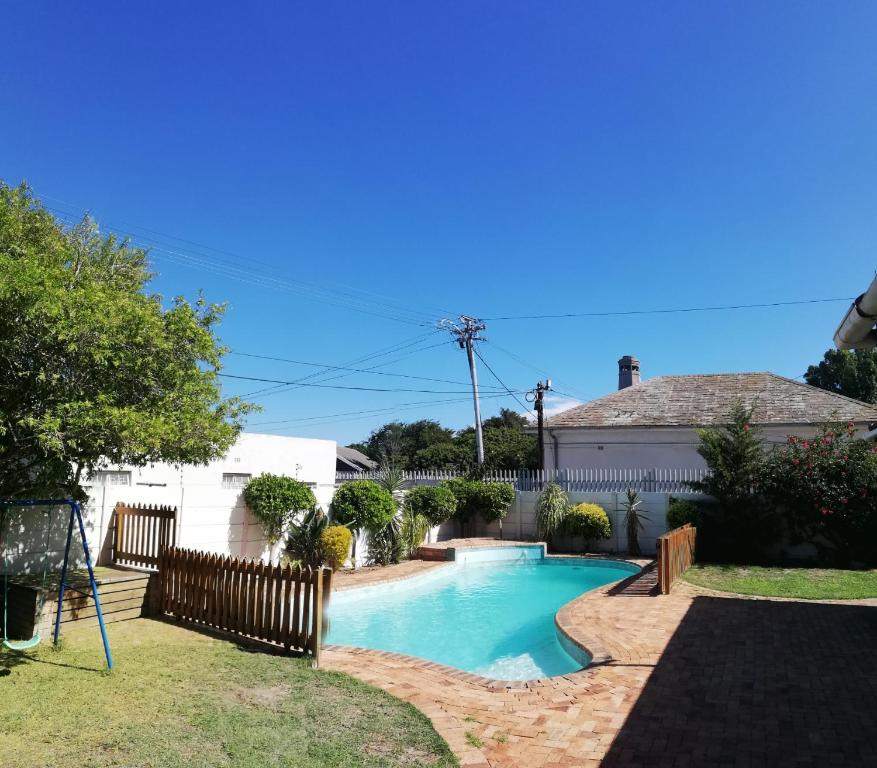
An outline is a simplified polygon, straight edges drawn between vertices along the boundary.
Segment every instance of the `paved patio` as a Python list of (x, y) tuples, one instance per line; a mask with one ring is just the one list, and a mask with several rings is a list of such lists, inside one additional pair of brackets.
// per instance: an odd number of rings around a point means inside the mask
[[(877, 766), (877, 609), (874, 605), (756, 599), (708, 593), (682, 583), (668, 596), (655, 596), (653, 573), (588, 593), (563, 608), (557, 622), (569, 636), (592, 651), (596, 661), (588, 669), (565, 676), (510, 686), (499, 686), (451, 668), (395, 654), (329, 647), (323, 654), (324, 667), (345, 671), (414, 704), (428, 716), (466, 767), (521, 768), (591, 766)], [(406, 565), (407, 575), (435, 564)]]

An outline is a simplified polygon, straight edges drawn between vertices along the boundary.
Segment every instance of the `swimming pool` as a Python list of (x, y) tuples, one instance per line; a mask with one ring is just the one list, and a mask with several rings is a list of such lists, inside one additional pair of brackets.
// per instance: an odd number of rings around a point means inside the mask
[(399, 652), (462, 669), (486, 677), (505, 680), (524, 680), (568, 673), (581, 668), (591, 661), (585, 652), (558, 635), (553, 619), (560, 607), (582, 593), (636, 573), (638, 566), (619, 561), (545, 557), (542, 545), (459, 550), (455, 563), (403, 581), (343, 591), (333, 594), (328, 612), (330, 626), (326, 639), (328, 643)]

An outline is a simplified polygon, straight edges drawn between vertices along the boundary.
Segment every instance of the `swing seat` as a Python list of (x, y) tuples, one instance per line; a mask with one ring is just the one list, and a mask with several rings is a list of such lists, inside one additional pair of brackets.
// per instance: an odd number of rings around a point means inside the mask
[(25, 651), (37, 646), (41, 641), (41, 635), (38, 633), (28, 640), (16, 640), (2, 639), (2, 645), (12, 651)]

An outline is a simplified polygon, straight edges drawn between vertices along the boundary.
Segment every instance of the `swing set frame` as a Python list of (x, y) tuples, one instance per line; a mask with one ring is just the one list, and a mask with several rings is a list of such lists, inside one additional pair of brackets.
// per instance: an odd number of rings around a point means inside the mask
[[(47, 506), (51, 508), (62, 506), (69, 506), (70, 510), (62, 569), (58, 589), (56, 614), (53, 638), (53, 644), (57, 647), (59, 642), (62, 611), (65, 592), (69, 590), (94, 600), (108, 669), (113, 669), (113, 659), (108, 639), (90, 552), (87, 540), (81, 508), (79, 503), (71, 498), (63, 499), (44, 499), (4, 500), (0, 501), (0, 507), (5, 515), (10, 507), (32, 507)], [(72, 586), (67, 581), (69, 558), (73, 537), (74, 521), (78, 524), (90, 585), (90, 594)], [(6, 639), (7, 629), (4, 613), (3, 644), (12, 650), (19, 650)], [(33, 643), (19, 648), (23, 651), (39, 642), (39, 636), (35, 635)], [(6, 608), (4, 595), (4, 611)]]

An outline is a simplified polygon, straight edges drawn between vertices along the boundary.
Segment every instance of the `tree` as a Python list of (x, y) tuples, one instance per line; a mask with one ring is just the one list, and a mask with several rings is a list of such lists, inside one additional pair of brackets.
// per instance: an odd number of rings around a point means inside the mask
[(690, 483), (691, 488), (714, 498), (715, 504), (701, 506), (699, 548), (709, 557), (722, 560), (755, 561), (762, 559), (766, 548), (775, 541), (779, 534), (777, 515), (767, 508), (757, 491), (764, 455), (759, 430), (751, 423), (754, 407), (747, 407), (740, 400), (732, 406), (729, 423), (722, 427), (697, 430), (701, 441), (698, 451), (707, 464), (709, 472), (702, 481)]
[[(509, 427), (491, 427), (483, 429), (485, 452), (485, 468), (489, 470), (510, 470), (535, 468), (538, 462), (536, 437), (525, 433), (521, 429)], [(475, 459), (475, 437), (474, 428), (468, 428), (460, 432), (455, 442), (460, 446), (465, 446), (465, 451), (471, 458), (471, 464)]]
[(510, 428), (520, 431), (529, 425), (528, 419), (523, 415), (509, 408), (501, 408), (499, 415), (487, 419), (482, 422), (483, 429), (502, 428)]
[(692, 488), (716, 499), (720, 504), (731, 505), (750, 496), (757, 480), (763, 456), (762, 443), (759, 430), (751, 423), (754, 408), (737, 401), (732, 407), (728, 424), (719, 428), (699, 429), (698, 433), (701, 443), (697, 450), (707, 464), (709, 472), (703, 480), (691, 483)]
[[(357, 533), (361, 531), (372, 532), (380, 531), (395, 518), (397, 507), (396, 502), (391, 493), (376, 482), (368, 480), (354, 480), (343, 483), (336, 491), (331, 506), (332, 522), (347, 526)], [(356, 536), (353, 538), (353, 554), (354, 560), (356, 555)]]
[(448, 442), (438, 443), (418, 451), (411, 460), (410, 469), (430, 470), (466, 471), (475, 463), (474, 444), (474, 437), (471, 446), (462, 445), (457, 442)]
[(311, 489), (305, 484), (288, 476), (264, 473), (249, 480), (243, 492), (244, 500), (251, 512), (261, 523), (269, 543), (273, 545), (279, 540), (288, 526), (299, 512), (316, 509), (316, 499)]
[(453, 431), (443, 427), (434, 420), (425, 419), (410, 423), (391, 422), (372, 432), (364, 445), (364, 453), (375, 461), (395, 464), (403, 469), (407, 469), (416, 453), (433, 445), (453, 442)]
[(841, 350), (831, 349), (826, 352), (823, 359), (818, 365), (809, 366), (804, 376), (806, 383), (839, 394), (869, 403), (877, 403), (877, 350)]
[(243, 416), (254, 408), (236, 398), (222, 399), (218, 378), (224, 351), (215, 334), (224, 309), (201, 299), (192, 304), (179, 297), (167, 308), (159, 295), (148, 293), (150, 278), (146, 252), (110, 235), (103, 237), (89, 217), (69, 232), (35, 200), (26, 185), (14, 188), (0, 182), (0, 357), (3, 367), (3, 384), (0, 388), (0, 497), (72, 495), (84, 499), (81, 479), (99, 466), (156, 462), (204, 463), (228, 451), (239, 433)]
[[(410, 423), (391, 422), (373, 431), (365, 444), (353, 444), (375, 461), (392, 463), (404, 469), (469, 471), (476, 462), (475, 437), (474, 428), (467, 428), (455, 433), (432, 420), (426, 419)], [(538, 461), (536, 436), (523, 432), (528, 423), (526, 418), (510, 409), (502, 409), (499, 415), (485, 420), (483, 424), (484, 430), (486, 469), (509, 469), (536, 468)]]

